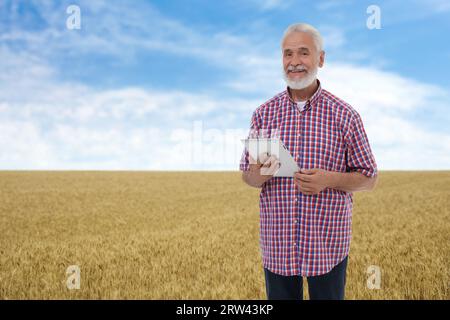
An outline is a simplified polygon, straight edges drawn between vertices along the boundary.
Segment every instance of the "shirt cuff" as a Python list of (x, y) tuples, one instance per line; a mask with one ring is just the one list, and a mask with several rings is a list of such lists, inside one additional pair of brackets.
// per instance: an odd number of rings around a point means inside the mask
[(250, 170), (249, 165), (249, 163), (240, 163), (239, 169), (242, 171), (248, 171)]
[(358, 172), (362, 174), (367, 177), (372, 178), (376, 176), (377, 176), (377, 169), (373, 169), (359, 168), (358, 168), (350, 170), (353, 172)]

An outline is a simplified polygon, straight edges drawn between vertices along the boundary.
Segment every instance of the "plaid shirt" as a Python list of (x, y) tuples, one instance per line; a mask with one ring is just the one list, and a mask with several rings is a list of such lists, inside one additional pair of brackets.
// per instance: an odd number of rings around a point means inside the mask
[[(325, 189), (317, 195), (306, 195), (297, 190), (292, 177), (273, 177), (262, 185), (260, 196), (260, 245), (262, 252), (264, 267), (275, 273), (287, 276), (293, 275), (314, 276), (327, 273), (348, 255), (351, 237), (352, 209), (352, 193), (330, 188)], [(318, 81), (319, 87), (301, 111), (291, 98), (287, 89), (260, 106), (254, 111), (251, 121), (251, 130), (259, 132), (264, 128), (270, 138), (276, 132), (301, 168), (306, 169), (318, 168), (330, 171), (344, 172), (357, 171), (368, 177), (374, 177), (377, 173), (377, 166), (366, 135), (360, 115), (350, 105), (323, 89)], [(249, 170), (248, 150), (244, 149), (239, 170)]]

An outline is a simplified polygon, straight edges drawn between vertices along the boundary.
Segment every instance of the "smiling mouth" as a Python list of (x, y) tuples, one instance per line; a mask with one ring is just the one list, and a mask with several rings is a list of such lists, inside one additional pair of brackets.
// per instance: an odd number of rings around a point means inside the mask
[(288, 72), (288, 76), (294, 78), (301, 78), (306, 77), (306, 72), (307, 74), (306, 70), (302, 70), (304, 71), (290, 71)]

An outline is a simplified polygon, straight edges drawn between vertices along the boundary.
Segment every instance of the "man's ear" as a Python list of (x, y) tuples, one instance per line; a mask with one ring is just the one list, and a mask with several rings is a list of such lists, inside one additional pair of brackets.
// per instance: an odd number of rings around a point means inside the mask
[(320, 53), (319, 58), (319, 67), (323, 67), (324, 63), (325, 55), (325, 51), (322, 50)]

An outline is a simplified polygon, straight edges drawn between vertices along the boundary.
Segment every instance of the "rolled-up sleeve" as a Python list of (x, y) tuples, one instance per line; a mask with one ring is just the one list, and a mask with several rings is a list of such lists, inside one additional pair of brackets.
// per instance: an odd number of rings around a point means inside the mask
[(359, 172), (368, 177), (375, 177), (377, 174), (377, 165), (369, 143), (367, 135), (364, 128), (362, 120), (359, 114), (356, 111), (351, 117), (346, 134), (346, 140), (347, 148), (346, 153), (347, 171), (354, 171)]
[[(260, 126), (260, 118), (256, 110), (253, 114), (251, 119), (250, 126), (249, 134), (248, 134), (247, 138), (254, 138), (258, 137)], [(249, 171), (249, 153), (245, 146), (241, 157), (239, 169), (242, 171)]]

